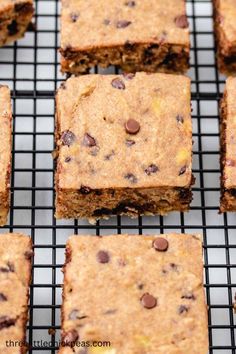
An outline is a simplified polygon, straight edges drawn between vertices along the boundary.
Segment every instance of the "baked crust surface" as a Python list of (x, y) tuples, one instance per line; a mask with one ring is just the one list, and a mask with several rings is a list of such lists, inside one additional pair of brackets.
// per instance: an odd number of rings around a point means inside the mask
[[(154, 74), (138, 73), (134, 75), (105, 75), (91, 75), (69, 78), (58, 91), (56, 99), (57, 105), (57, 128), (56, 141), (58, 148), (57, 170), (56, 177), (56, 217), (61, 218), (84, 217), (91, 218), (98, 218), (113, 214), (127, 214), (134, 217), (140, 214), (164, 214), (172, 210), (187, 210), (192, 197), (191, 193), (192, 175), (192, 133), (190, 99), (190, 80), (186, 77), (178, 75)], [(130, 123), (130, 119), (134, 119), (140, 130), (134, 133), (127, 131), (127, 127)]]
[(85, 0), (62, 0), (61, 27), (61, 37), (62, 71), (73, 73), (84, 73), (95, 65), (106, 67), (110, 65), (117, 65), (126, 71), (144, 71), (185, 72), (189, 66), (190, 41), (188, 23), (186, 16), (185, 0), (170, 0), (166, 1), (158, 0), (137, 0), (133, 1), (117, 0), (101, 1)]
[[(208, 350), (208, 339), (207, 316), (202, 280), (203, 275), (202, 252), (202, 243), (200, 237), (193, 235), (170, 234), (158, 236), (117, 235), (100, 237), (92, 236), (71, 236), (67, 244), (66, 251), (67, 258), (64, 270), (64, 281), (62, 315), (62, 341), (69, 344), (79, 341), (88, 341), (91, 345), (92, 341), (110, 341), (111, 346), (100, 348), (101, 352), (112, 354), (139, 354), (143, 353), (154, 354), (206, 354)], [(168, 241), (168, 249), (162, 252), (155, 249), (156, 240), (161, 238)], [(89, 347), (85, 352), (82, 348), (74, 347), (74, 353), (99, 353), (98, 347)], [(59, 353), (64, 354), (73, 353), (71, 348), (62, 348)], [(148, 302), (146, 294), (151, 295)], [(162, 240), (161, 244), (165, 246)]]

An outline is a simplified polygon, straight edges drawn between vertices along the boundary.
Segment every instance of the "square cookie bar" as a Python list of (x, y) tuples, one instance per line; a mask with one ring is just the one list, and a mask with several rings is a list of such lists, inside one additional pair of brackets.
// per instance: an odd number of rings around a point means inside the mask
[(91, 0), (62, 0), (61, 29), (61, 46), (60, 50), (62, 57), (61, 61), (62, 71), (69, 73), (85, 73), (96, 65), (106, 68), (110, 65), (116, 65), (129, 72), (144, 71), (178, 72), (183, 73), (189, 68), (190, 40), (188, 22), (186, 15), (185, 0), (132, 0), (101, 0), (97, 1)]
[(0, 47), (19, 38), (23, 37), (24, 34), (31, 21), (34, 12), (33, 7), (33, 0), (1, 0), (0, 3)]
[(165, 214), (172, 210), (187, 211), (192, 198), (191, 188), (192, 180), (192, 133), (190, 99), (190, 80), (184, 76), (176, 75), (138, 73), (125, 75), (89, 75), (78, 77), (73, 77), (66, 81), (58, 91), (56, 99), (57, 113), (57, 128), (56, 141), (58, 148), (58, 158), (56, 178), (56, 218), (75, 218), (84, 217), (92, 219), (97, 219), (111, 215), (126, 214), (130, 216), (160, 214)]
[(217, 45), (217, 54), (218, 64), (219, 70), (223, 73), (228, 74), (236, 72), (236, 11), (235, 0), (213, 0), (214, 8), (214, 21), (215, 33)]
[(225, 92), (224, 93), (220, 108), (221, 113), (220, 122), (220, 129), (221, 151), (221, 193), (220, 210), (221, 212), (232, 211), (236, 211), (236, 152), (235, 148), (236, 144), (236, 78), (229, 77), (226, 82)]
[[(100, 341), (111, 345), (102, 348), (101, 353), (120, 354), (146, 353), (151, 354), (208, 354), (208, 338), (207, 315), (202, 280), (203, 276), (202, 251), (202, 244), (200, 236), (179, 234), (157, 236), (116, 235), (103, 237), (91, 236), (72, 236), (67, 243), (66, 252), (66, 263), (64, 269), (64, 282), (62, 316), (62, 339), (63, 345), (71, 345), (77, 353), (100, 353), (96, 347), (88, 347), (86, 352), (78, 347), (79, 343), (84, 341), (90, 344), (94, 341)], [(61, 350), (60, 354), (73, 352), (69, 347), (67, 351)]]
[(10, 189), (10, 183), (11, 161), (11, 146), (12, 148), (11, 139), (11, 127), (12, 117), (11, 108), (10, 91), (7, 86), (0, 85), (0, 142), (1, 140), (0, 149), (0, 226), (5, 225), (7, 221), (7, 217), (9, 209)]
[(26, 353), (27, 349), (25, 341), (26, 330), (26, 326), (28, 315), (28, 308), (29, 288), (31, 277), (31, 259), (33, 255), (31, 239), (27, 236), (20, 234), (0, 234), (0, 353), (11, 354)]

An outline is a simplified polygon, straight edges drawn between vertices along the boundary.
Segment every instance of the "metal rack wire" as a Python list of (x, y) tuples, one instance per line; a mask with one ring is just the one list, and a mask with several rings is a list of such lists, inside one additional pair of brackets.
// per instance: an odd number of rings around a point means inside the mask
[[(199, 232), (203, 234), (204, 242), (205, 276), (205, 285), (207, 301), (209, 308), (209, 322), (210, 354), (236, 354), (235, 333), (235, 318), (233, 312), (233, 298), (236, 287), (236, 214), (218, 215), (219, 183), (219, 143), (218, 102), (222, 93), (224, 78), (218, 74), (215, 61), (215, 48), (212, 30), (212, 8), (210, 0), (187, 0), (188, 13), (191, 24), (192, 53), (190, 74), (192, 81), (192, 95), (194, 138), (194, 173), (197, 179), (194, 189), (194, 201), (189, 214), (175, 213), (165, 217), (145, 217), (134, 220), (124, 217), (117, 217), (90, 226), (85, 220), (67, 221), (58, 221), (54, 220), (53, 160), (51, 154), (53, 147), (54, 119), (54, 92), (63, 78), (60, 73), (59, 57), (57, 51), (59, 40), (59, 21), (60, 5), (58, 0), (36, 0), (36, 14), (35, 19), (37, 31), (28, 33), (25, 38), (11, 46), (0, 48), (0, 82), (11, 86), (14, 117), (13, 132), (13, 162), (11, 208), (8, 225), (0, 231), (20, 231), (31, 235), (35, 248), (35, 256), (33, 268), (33, 279), (30, 296), (30, 316), (28, 328), (29, 353), (56, 353), (60, 326), (61, 282), (62, 283), (61, 267), (64, 261), (64, 248), (67, 237), (71, 234), (147, 233), (180, 232)], [(41, 340), (51, 342), (45, 345)]]

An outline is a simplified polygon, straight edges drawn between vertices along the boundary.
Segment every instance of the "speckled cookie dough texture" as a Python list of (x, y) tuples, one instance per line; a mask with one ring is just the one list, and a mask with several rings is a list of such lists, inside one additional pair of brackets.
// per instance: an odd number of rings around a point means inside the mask
[[(25, 339), (26, 333), (26, 326), (28, 315), (28, 308), (29, 288), (31, 276), (31, 259), (33, 255), (31, 239), (27, 236), (20, 234), (0, 234), (0, 354), (25, 354), (27, 350)], [(11, 345), (8, 341), (12, 341)], [(15, 347), (12, 343), (16, 343)]]
[[(208, 337), (207, 314), (202, 281), (203, 276), (202, 247), (200, 236), (179, 234), (169, 234), (156, 236), (118, 235), (100, 237), (94, 236), (73, 236), (69, 238), (66, 248), (66, 262), (64, 268), (64, 279), (62, 317), (62, 336), (63, 344), (72, 345), (76, 344), (73, 351), (70, 347), (61, 348), (60, 354), (76, 353), (81, 354), (176, 354), (208, 354)], [(91, 347), (84, 349), (78, 347), (79, 343), (87, 341), (90, 345), (93, 341), (110, 342), (110, 346), (101, 348)]]
[(4, 226), (7, 221), (7, 217), (9, 209), (10, 187), (11, 158), (11, 145), (12, 147), (11, 138), (11, 131), (12, 117), (10, 95), (10, 89), (6, 86), (0, 85), (0, 142), (1, 140), (0, 149), (0, 226)]
[(218, 66), (220, 71), (225, 74), (236, 74), (236, 11), (235, 0), (213, 0), (214, 12), (214, 23), (215, 33), (217, 45), (217, 52)]
[(236, 141), (236, 78), (229, 77), (226, 82), (225, 92), (221, 103), (220, 133), (221, 147), (221, 197), (220, 208), (221, 212), (232, 211), (236, 211), (236, 153), (235, 149)]
[(63, 72), (76, 73), (85, 73), (92, 67), (96, 65), (107, 67), (111, 65), (117, 65), (127, 72), (145, 71), (156, 72), (176, 72), (183, 73), (189, 68), (190, 39), (188, 21), (186, 15), (186, 5), (185, 0), (136, 0), (132, 1), (118, 0), (62, 0), (61, 27), (61, 44), (60, 51), (62, 55), (61, 63)]
[(73, 218), (84, 217), (92, 219), (124, 214), (132, 216), (145, 215), (166, 214), (172, 210), (187, 211), (192, 198), (191, 185), (193, 181), (192, 172), (192, 132), (190, 98), (190, 78), (177, 75), (136, 73), (120, 75), (89, 75), (78, 77), (73, 77), (66, 81), (57, 92), (56, 101), (57, 114), (56, 118), (57, 124), (56, 141), (58, 149), (56, 180), (56, 218)]
[(0, 21), (1, 25), (0, 32), (0, 47), (10, 42), (12, 42), (24, 36), (25, 33), (31, 21), (34, 12), (33, 7), (33, 0), (0, 0)]

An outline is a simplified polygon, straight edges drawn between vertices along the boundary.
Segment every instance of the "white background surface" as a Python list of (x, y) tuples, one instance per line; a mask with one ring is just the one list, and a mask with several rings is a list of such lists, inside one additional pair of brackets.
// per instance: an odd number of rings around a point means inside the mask
[[(14, 144), (12, 190), (12, 210), (8, 225), (1, 232), (10, 231), (20, 231), (32, 235), (35, 245), (35, 255), (31, 298), (30, 339), (37, 340), (49, 340), (48, 327), (55, 328), (57, 340), (59, 335), (61, 292), (62, 274), (60, 268), (64, 261), (64, 246), (68, 236), (75, 232), (95, 234), (96, 228), (88, 225), (85, 220), (71, 221), (54, 221), (53, 216), (53, 162), (51, 154), (53, 147), (54, 117), (54, 103), (53, 92), (60, 82), (55, 82), (61, 78), (56, 48), (60, 40), (55, 33), (58, 28), (56, 16), (59, 12), (59, 4), (55, 1), (37, 0), (36, 5), (37, 21), (37, 33), (29, 33), (19, 43), (0, 49), (0, 82), (9, 85), (13, 91), (14, 125)], [(196, 179), (192, 209), (188, 214), (182, 215), (176, 212), (164, 218), (154, 217), (145, 217), (139, 220), (131, 220), (125, 217), (100, 222), (100, 234), (123, 233), (152, 233), (180, 231), (204, 234), (206, 274), (206, 291), (210, 316), (209, 322), (211, 331), (211, 353), (218, 354), (236, 353), (231, 347), (235, 347), (235, 316), (232, 311), (232, 298), (235, 292), (236, 276), (236, 214), (218, 215), (219, 191), (219, 146), (218, 105), (219, 93), (223, 88), (224, 78), (219, 76), (215, 67), (214, 44), (212, 33), (212, 10), (210, 1), (188, 1), (188, 9), (192, 30), (192, 67), (188, 74), (192, 77), (194, 144), (194, 172)], [(40, 348), (31, 353), (54, 353), (54, 351)], [(193, 15), (197, 17), (193, 23)]]

